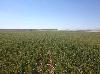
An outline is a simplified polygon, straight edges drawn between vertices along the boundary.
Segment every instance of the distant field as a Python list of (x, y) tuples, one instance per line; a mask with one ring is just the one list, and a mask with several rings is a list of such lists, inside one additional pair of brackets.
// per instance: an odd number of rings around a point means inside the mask
[(59, 29), (0, 29), (0, 32), (22, 32), (35, 31), (48, 31), (46, 30), (51, 31), (57, 31)]
[(8, 30), (0, 30), (0, 74), (100, 74), (100, 33), (98, 32), (93, 32), (95, 33), (89, 32), (79, 32), (57, 31), (53, 30), (51, 31), (47, 30), (43, 31), (42, 30), (40, 31), (28, 29), (29, 30), (9, 30), (9, 33)]

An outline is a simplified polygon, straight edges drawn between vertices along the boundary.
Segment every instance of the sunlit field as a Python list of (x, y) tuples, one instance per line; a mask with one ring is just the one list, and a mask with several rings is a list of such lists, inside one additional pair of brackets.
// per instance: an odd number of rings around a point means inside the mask
[(98, 32), (77, 32), (59, 31), (33, 31), (19, 32), (16, 31), (12, 32), (0, 32), (0, 74), (100, 74), (100, 33)]

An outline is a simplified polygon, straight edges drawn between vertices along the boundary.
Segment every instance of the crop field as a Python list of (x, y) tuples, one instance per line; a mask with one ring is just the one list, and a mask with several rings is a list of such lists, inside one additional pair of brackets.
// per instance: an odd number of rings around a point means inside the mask
[(100, 33), (98, 32), (92, 33), (94, 32), (77, 32), (59, 31), (33, 31), (27, 32), (29, 31), (23, 32), (19, 32), (15, 31), (13, 32), (0, 32), (0, 74), (100, 74)]

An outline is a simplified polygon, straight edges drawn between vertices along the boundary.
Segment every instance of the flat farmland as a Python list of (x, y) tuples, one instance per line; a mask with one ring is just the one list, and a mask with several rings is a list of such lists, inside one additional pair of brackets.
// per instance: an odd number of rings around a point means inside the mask
[(5, 31), (0, 32), (0, 74), (100, 74), (100, 32), (80, 32), (56, 31), (34, 31), (31, 30), (27, 31), (22, 31), (16, 32), (18, 31), (8, 32), (3, 32)]

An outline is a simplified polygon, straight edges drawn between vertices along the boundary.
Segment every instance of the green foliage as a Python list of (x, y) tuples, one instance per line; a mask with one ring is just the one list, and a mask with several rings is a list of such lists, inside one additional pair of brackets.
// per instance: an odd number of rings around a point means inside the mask
[[(0, 74), (40, 74), (40, 73), (38, 71), (39, 66), (41, 68), (42, 72), (41, 74), (49, 74), (48, 73), (48, 65), (47, 67), (48, 61), (48, 51), (51, 51), (53, 64), (52, 62), (52, 64), (54, 68), (55, 74), (93, 74), (100, 74), (100, 33), (79, 32), (75, 32), (59, 31), (33, 31), (29, 32), (4, 32), (0, 33)], [(40, 66), (38, 64), (36, 63), (40, 63)]]

